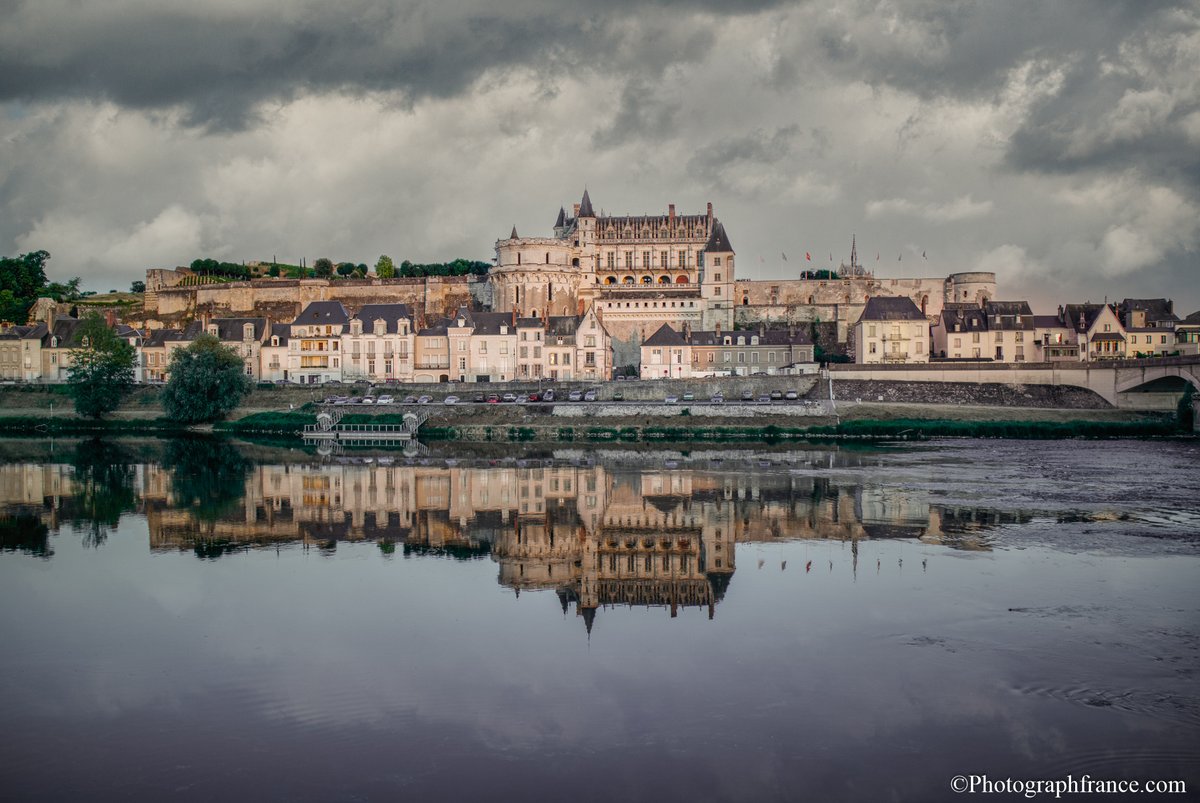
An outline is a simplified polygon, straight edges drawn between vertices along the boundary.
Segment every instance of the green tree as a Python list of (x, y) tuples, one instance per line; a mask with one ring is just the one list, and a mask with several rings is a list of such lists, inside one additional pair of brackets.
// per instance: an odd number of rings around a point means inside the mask
[(396, 268), (392, 259), (386, 255), (381, 255), (375, 266), (375, 272), (377, 277), (381, 279), (387, 279), (394, 278), (396, 274)]
[(82, 416), (97, 419), (114, 410), (132, 389), (134, 381), (134, 365), (136, 356), (134, 347), (117, 335), (97, 313), (91, 313), (78, 327), (75, 335), (81, 347), (71, 350), (72, 363), (68, 371), (68, 391), (74, 402), (76, 412)]
[(146, 289), (145, 281), (136, 280), (131, 282), (130, 293), (145, 293)]
[(332, 261), (327, 258), (323, 257), (315, 260), (313, 264), (313, 270), (317, 278), (330, 278), (333, 274), (334, 267)]
[(27, 319), (28, 312), (34, 301), (42, 292), (47, 283), (45, 265), (50, 256), (48, 252), (41, 250), (14, 257), (0, 257), (0, 319), (21, 323)]
[(189, 346), (174, 353), (169, 366), (170, 377), (162, 395), (162, 402), (168, 419), (183, 423), (196, 423), (216, 421), (224, 417), (236, 407), (250, 390), (251, 382), (244, 372), (244, 363), (240, 354), (233, 348), (222, 345), (214, 335), (199, 335)]
[(345, 262), (341, 262), (336, 265), (336, 270), (339, 275), (344, 277), (348, 277), (352, 275), (356, 268), (355, 263)]
[(279, 265), (272, 265), (268, 271), (268, 275), (273, 278), (279, 277), (281, 272)]
[(164, 449), (163, 466), (171, 472), (172, 503), (176, 507), (184, 507), (191, 510), (198, 521), (210, 524), (235, 513), (241, 508), (245, 489), (246, 475), (253, 465), (231, 443), (215, 438), (173, 438)]

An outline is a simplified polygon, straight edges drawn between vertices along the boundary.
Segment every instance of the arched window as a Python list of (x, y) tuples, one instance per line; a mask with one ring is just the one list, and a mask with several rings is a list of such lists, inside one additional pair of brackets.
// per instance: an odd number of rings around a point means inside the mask
[(609, 276), (605, 278), (605, 284), (609, 285), (613, 285), (617, 284), (617, 280), (614, 276)]
[(644, 285), (649, 285), (653, 283), (652, 276), (646, 275), (641, 278), (641, 283)]
[(628, 276), (628, 275), (623, 278), (623, 283), (627, 285), (631, 285), (635, 284), (634, 276)]
[(669, 276), (664, 275), (659, 277), (658, 283), (663, 285), (667, 285), (671, 283)]
[(688, 277), (685, 275), (679, 275), (675, 280), (677, 284), (688, 284)]
[(749, 300), (748, 296), (744, 297), (743, 298), (743, 302), (742, 302), (744, 306), (748, 306), (749, 304)]

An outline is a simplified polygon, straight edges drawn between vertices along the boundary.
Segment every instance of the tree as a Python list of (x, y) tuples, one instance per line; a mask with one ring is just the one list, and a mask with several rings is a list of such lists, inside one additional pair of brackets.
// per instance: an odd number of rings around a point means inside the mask
[(396, 273), (396, 268), (392, 259), (386, 255), (381, 255), (375, 266), (375, 272), (377, 277), (381, 279), (390, 279), (395, 277)]
[(323, 257), (315, 260), (313, 264), (313, 269), (316, 277), (321, 278), (328, 278), (332, 276), (334, 267), (332, 261), (327, 258)]
[(25, 322), (30, 307), (46, 286), (45, 262), (50, 258), (50, 254), (42, 249), (15, 257), (0, 257), (0, 319), (21, 323)]
[(199, 335), (189, 346), (174, 353), (169, 366), (170, 377), (162, 395), (162, 402), (168, 419), (183, 423), (198, 423), (215, 421), (223, 418), (236, 407), (250, 390), (250, 381), (244, 373), (244, 363), (240, 354), (233, 348), (222, 345), (214, 335)]
[(146, 289), (145, 281), (136, 280), (131, 282), (130, 293), (145, 293)]
[(345, 262), (341, 262), (336, 265), (336, 270), (339, 275), (344, 277), (348, 277), (352, 275), (356, 268), (355, 263)]
[(80, 323), (75, 335), (81, 347), (71, 350), (72, 363), (68, 371), (68, 391), (73, 400), (77, 414), (96, 419), (116, 409), (132, 389), (134, 382), (134, 367), (136, 356), (134, 347), (117, 335), (97, 313), (92, 313)]
[(272, 265), (268, 271), (268, 275), (273, 278), (279, 277), (281, 272), (279, 265)]

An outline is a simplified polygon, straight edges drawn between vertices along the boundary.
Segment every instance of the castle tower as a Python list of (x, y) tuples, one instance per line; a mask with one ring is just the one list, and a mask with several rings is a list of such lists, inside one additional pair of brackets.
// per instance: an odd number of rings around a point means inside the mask
[[(709, 238), (702, 253), (701, 286), (701, 297), (706, 302), (702, 320), (702, 329), (713, 330), (718, 324), (728, 329), (734, 329), (734, 287), (735, 253), (722, 223), (718, 220), (714, 220)], [(711, 217), (711, 203), (708, 211)]]

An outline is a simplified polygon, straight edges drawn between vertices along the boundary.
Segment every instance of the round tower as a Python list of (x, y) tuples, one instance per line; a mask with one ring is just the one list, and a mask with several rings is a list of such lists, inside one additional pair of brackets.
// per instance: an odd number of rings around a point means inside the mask
[(980, 306), (996, 298), (996, 278), (994, 272), (963, 272), (949, 275), (945, 281), (945, 293), (944, 302), (949, 303), (968, 303)]

